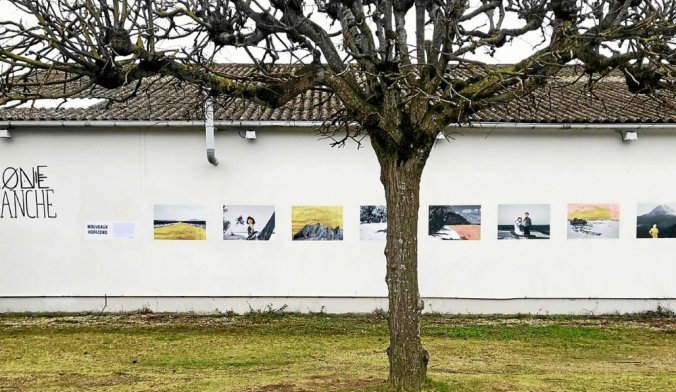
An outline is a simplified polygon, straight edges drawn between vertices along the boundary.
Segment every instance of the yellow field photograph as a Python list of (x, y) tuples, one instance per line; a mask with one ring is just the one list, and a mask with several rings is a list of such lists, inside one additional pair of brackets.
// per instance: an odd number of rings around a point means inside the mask
[(343, 206), (292, 206), (292, 232), (293, 240), (343, 240)]
[(153, 231), (155, 240), (206, 240), (206, 210), (204, 206), (181, 205), (154, 205), (154, 214)]
[(154, 228), (154, 240), (206, 240), (206, 230), (204, 227), (194, 226), (190, 224), (181, 222)]

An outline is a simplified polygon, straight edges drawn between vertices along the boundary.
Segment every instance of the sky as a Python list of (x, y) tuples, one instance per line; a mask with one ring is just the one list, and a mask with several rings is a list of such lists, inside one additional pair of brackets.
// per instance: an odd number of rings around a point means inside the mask
[(529, 212), (530, 217), (533, 225), (546, 225), (550, 224), (550, 204), (502, 204), (498, 206), (498, 225), (508, 225), (513, 224), (518, 217), (525, 217), (524, 212)]
[(472, 223), (480, 223), (481, 215), (481, 205), (451, 205), (453, 211), (463, 216), (468, 219)]
[[(533, 32), (521, 37), (517, 38), (512, 42), (497, 50), (493, 58), (481, 50), (474, 54), (469, 54), (466, 58), (482, 61), (489, 63), (514, 63), (524, 58), (529, 54), (533, 52), (533, 46), (541, 41), (541, 37), (539, 32)], [(253, 62), (243, 49), (228, 48), (224, 48), (216, 58), (217, 62), (236, 63), (250, 63)], [(0, 20), (4, 20), (17, 19), (23, 16), (12, 7), (10, 0), (0, 0), (0, 9), (4, 10), (0, 16)], [(178, 40), (164, 46), (163, 49), (175, 49), (184, 46), (190, 46), (193, 40), (187, 37), (186, 39)], [(314, 14), (319, 16), (312, 19), (325, 28), (336, 31), (336, 26), (329, 28), (329, 21), (321, 14)], [(508, 15), (503, 27), (514, 27), (523, 23)], [(407, 15), (407, 24), (413, 26), (414, 10)], [(415, 36), (412, 31), (408, 33), (409, 43), (414, 42)], [(311, 0), (307, 2), (309, 8), (314, 8), (314, 4)], [(478, 0), (470, 0), (470, 3), (478, 3)], [(428, 35), (431, 35), (431, 26), (428, 30)], [(479, 20), (474, 24), (479, 24), (484, 22)]]
[(568, 211), (569, 217), (574, 217), (575, 214), (591, 210), (598, 209), (604, 209), (609, 211), (611, 215), (611, 219), (619, 219), (620, 208), (619, 204), (588, 203), (590, 204), (568, 204)]
[(460, 213), (480, 213), (481, 206), (479, 205), (452, 205), (452, 206), (454, 210)]
[(167, 220), (184, 221), (193, 219), (198, 220), (206, 220), (206, 210), (205, 206), (191, 205), (154, 205), (154, 220)]
[(676, 203), (642, 203), (637, 205), (637, 215), (642, 215), (646, 214), (650, 212), (656, 207), (661, 204), (669, 207), (675, 210), (676, 210)]
[(274, 206), (267, 206), (257, 205), (253, 206), (249, 205), (248, 206), (240, 205), (226, 205), (228, 212), (224, 212), (223, 217), (224, 221), (227, 220), (231, 221), (232, 225), (235, 226), (237, 217), (241, 216), (246, 221), (247, 217), (249, 216), (253, 217), (256, 223), (256, 228), (262, 229), (275, 210)]

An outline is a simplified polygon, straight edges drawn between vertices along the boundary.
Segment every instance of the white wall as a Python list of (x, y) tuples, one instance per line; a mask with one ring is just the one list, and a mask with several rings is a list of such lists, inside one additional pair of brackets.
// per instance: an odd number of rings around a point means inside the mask
[[(46, 183), (54, 189), (53, 203), (58, 219), (0, 219), (0, 297), (6, 297), (4, 310), (22, 310), (9, 297), (89, 297), (116, 296), (139, 297), (385, 297), (383, 242), (359, 240), (359, 205), (385, 203), (377, 163), (370, 145), (358, 150), (352, 144), (343, 149), (329, 148), (328, 142), (306, 131), (258, 131), (258, 140), (250, 143), (231, 131), (216, 134), (218, 167), (206, 162), (203, 133), (194, 131), (122, 130), (14, 130), (12, 139), (0, 139), (0, 171), (6, 167), (46, 165)], [(635, 240), (636, 204), (647, 202), (676, 202), (676, 156), (673, 152), (676, 132), (642, 131), (639, 142), (622, 143), (618, 134), (611, 131), (495, 131), (491, 133), (470, 130), (450, 143), (439, 141), (431, 156), (422, 183), (419, 237), (420, 287), (424, 297), (485, 299), (528, 298), (572, 298), (645, 299), (676, 298), (676, 240)], [(427, 206), (438, 204), (482, 204), (482, 239), (478, 241), (435, 241), (427, 238)], [(551, 240), (538, 241), (497, 241), (497, 205), (508, 204), (547, 203), (551, 205)], [(194, 204), (207, 206), (207, 241), (153, 241), (153, 204)], [(276, 205), (277, 229), (274, 241), (222, 241), (222, 204)], [(620, 239), (566, 240), (566, 211), (568, 203), (620, 203)], [(344, 242), (291, 242), (291, 205), (344, 205)], [(136, 222), (136, 240), (87, 240), (85, 226), (86, 222)]]

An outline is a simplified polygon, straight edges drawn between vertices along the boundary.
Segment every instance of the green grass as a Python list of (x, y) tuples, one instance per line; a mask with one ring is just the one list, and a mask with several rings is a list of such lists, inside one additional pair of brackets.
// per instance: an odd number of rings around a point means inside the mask
[[(0, 391), (203, 391), (386, 391), (387, 359), (385, 352), (388, 340), (387, 324), (381, 314), (336, 316), (320, 314), (300, 315), (271, 310), (241, 316), (227, 315), (210, 316), (159, 314), (111, 315), (98, 317), (93, 315), (0, 315)], [(423, 325), (423, 341), (430, 354), (428, 391), (676, 391), (676, 318), (654, 316), (583, 318), (555, 317), (453, 317), (438, 315), (426, 316)]]

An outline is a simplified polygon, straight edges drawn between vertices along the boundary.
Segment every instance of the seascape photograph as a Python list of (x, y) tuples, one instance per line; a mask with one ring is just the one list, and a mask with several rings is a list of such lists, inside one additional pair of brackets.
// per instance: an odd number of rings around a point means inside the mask
[(619, 238), (619, 204), (569, 204), (567, 215), (567, 239), (615, 239)]
[(386, 206), (380, 205), (364, 205), (360, 207), (360, 240), (386, 240), (387, 228), (387, 210)]
[(519, 240), (550, 239), (550, 206), (547, 204), (504, 204), (498, 206), (498, 232), (497, 236), (498, 240)]
[(433, 205), (429, 207), (428, 231), (429, 237), (433, 239), (446, 240), (481, 240), (481, 205)]
[(270, 240), (274, 238), (275, 234), (275, 210), (274, 206), (251, 205), (223, 205), (223, 240)]
[(204, 206), (186, 205), (154, 205), (153, 213), (154, 237), (155, 240), (206, 240), (206, 209)]
[(676, 203), (667, 204), (647, 203), (638, 204), (637, 213), (636, 238), (650, 238), (654, 239), (663, 238), (676, 238)]
[(293, 241), (338, 241), (343, 240), (343, 206), (292, 206), (292, 237)]

